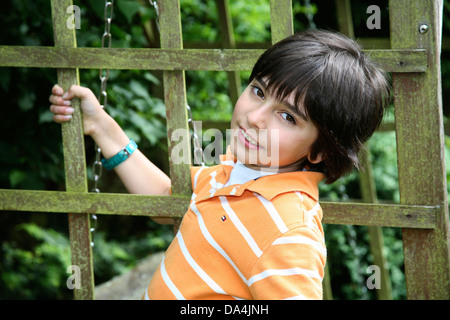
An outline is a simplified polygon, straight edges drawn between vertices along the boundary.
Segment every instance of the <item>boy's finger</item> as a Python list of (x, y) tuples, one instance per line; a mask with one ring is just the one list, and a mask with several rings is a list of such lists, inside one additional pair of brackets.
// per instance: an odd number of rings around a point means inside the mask
[(50, 111), (56, 115), (70, 115), (74, 113), (75, 109), (71, 107), (66, 107), (55, 105), (51, 105), (50, 107)]
[(55, 105), (70, 105), (72, 104), (71, 100), (64, 100), (61, 96), (55, 95), (51, 95), (49, 98), (49, 102), (50, 102)]
[(59, 96), (54, 95), (50, 95), (49, 100), (49, 102), (55, 105), (58, 105), (61, 99)]
[(69, 121), (72, 117), (72, 115), (55, 115), (54, 114), (53, 119), (56, 123), (63, 123)]
[(73, 97), (77, 97), (81, 99), (87, 98), (91, 92), (89, 89), (81, 86), (75, 85), (71, 85), (71, 86), (69, 89), (63, 96), (64, 99), (72, 99)]
[(63, 95), (64, 92), (62, 88), (57, 84), (55, 84), (52, 88), (52, 93), (56, 95)]

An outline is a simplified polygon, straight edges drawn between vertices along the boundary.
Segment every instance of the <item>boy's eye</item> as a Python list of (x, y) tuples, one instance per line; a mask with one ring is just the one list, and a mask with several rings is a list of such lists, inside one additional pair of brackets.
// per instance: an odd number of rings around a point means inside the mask
[(265, 99), (264, 93), (260, 88), (256, 86), (252, 86), (253, 93), (259, 97), (259, 98), (264, 99)]
[(281, 116), (288, 122), (293, 124), (297, 123), (295, 121), (295, 118), (291, 115), (288, 113), (285, 112), (281, 113)]

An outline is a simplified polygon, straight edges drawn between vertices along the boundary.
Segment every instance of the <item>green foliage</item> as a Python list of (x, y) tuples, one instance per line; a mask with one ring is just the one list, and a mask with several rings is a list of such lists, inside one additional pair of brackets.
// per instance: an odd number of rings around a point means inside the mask
[[(0, 247), (0, 252), (2, 259), (0, 266), (0, 296), (4, 299), (69, 299), (73, 298), (73, 292), (67, 288), (66, 281), (71, 274), (67, 272), (67, 268), (72, 264), (70, 256), (69, 243), (67, 235), (49, 228), (43, 228), (33, 223), (24, 223), (14, 227), (23, 237), (27, 237), (32, 245), (27, 248), (18, 247), (15, 242), (4, 242)], [(95, 233), (94, 240), (94, 269), (96, 283), (102, 283), (134, 267), (139, 261), (150, 253), (164, 250), (171, 241), (171, 236), (167, 229), (158, 229), (146, 233), (145, 237), (137, 237), (129, 236), (127, 241), (110, 240), (104, 232)]]
[[(52, 114), (48, 111), (50, 88), (56, 81), (55, 69), (0, 68), (0, 95), (2, 99), (0, 110), (2, 138), (0, 142), (0, 188), (64, 190), (64, 174), (60, 126), (52, 123)], [(71, 265), (67, 232), (67, 218), (63, 215), (35, 221), (14, 213), (4, 213), (0, 218), (0, 297), (7, 299), (70, 299), (73, 293), (66, 288), (67, 267)], [(161, 73), (139, 70), (110, 70), (107, 110), (148, 155), (153, 157), (166, 151), (165, 109), (162, 99)], [(96, 284), (101, 283), (131, 268), (147, 254), (166, 249), (172, 235), (168, 228), (158, 226), (150, 221), (133, 223), (138, 217), (120, 217), (120, 223), (108, 217), (99, 217), (99, 229), (94, 236), (94, 262)], [(367, 267), (374, 262), (369, 249), (367, 227), (325, 225), (329, 264), (334, 297), (338, 299), (376, 299), (376, 294), (365, 287)], [(26, 1), (19, 0), (3, 2), (0, 23), (0, 45), (53, 46), (50, 0)], [(186, 71), (187, 100), (193, 111), (194, 120), (230, 120), (233, 107), (228, 94), (228, 81), (226, 72)], [(156, 14), (147, 1), (116, 0), (112, 28), (112, 48), (139, 48), (151, 46), (150, 39), (143, 26), (154, 22)], [(399, 202), (395, 132), (375, 134), (368, 144), (371, 153), (378, 198), (382, 202)], [(270, 43), (271, 39), (269, 0), (232, 0), (230, 6), (236, 42)], [(184, 40), (197, 43), (220, 42), (219, 22), (215, 1), (183, 0), (180, 5)], [(104, 31), (104, 1), (73, 0), (81, 9), (81, 29), (77, 31), (77, 44), (81, 47), (101, 47), (101, 36)], [(401, 230), (394, 228), (383, 228), (385, 252), (388, 261), (394, 299), (405, 299), (405, 294)], [(313, 22), (322, 27), (336, 30), (332, 1), (312, 1), (311, 7), (304, 6), (305, 1), (293, 1), (295, 31), (303, 30)], [(353, 173), (331, 185), (320, 185), (321, 200), (342, 201), (356, 200), (361, 197), (358, 174)], [(367, 0), (352, 2), (355, 31), (358, 37), (388, 37), (387, 0), (382, 6), (382, 30), (372, 33), (365, 28)], [(96, 94), (100, 92), (99, 70), (80, 70), (81, 82)], [(448, 53), (443, 53), (442, 65), (445, 113), (445, 95), (450, 86)], [(450, 31), (450, 1), (444, 0), (444, 36)], [(450, 138), (446, 137), (447, 182), (450, 177)], [(241, 72), (242, 85), (245, 86), (250, 72)], [(104, 191), (110, 190), (109, 182), (118, 178), (112, 177), (104, 183)], [(87, 150), (87, 160), (91, 164), (92, 152)], [(391, 110), (387, 119), (394, 120)]]
[(71, 298), (66, 291), (60, 289), (65, 286), (68, 275), (64, 274), (68, 266), (71, 265), (68, 239), (60, 233), (50, 229), (44, 229), (34, 224), (21, 224), (15, 227), (18, 231), (22, 231), (24, 236), (28, 236), (36, 242), (32, 247), (28, 249), (16, 247), (15, 242), (3, 242), (0, 248), (2, 259), (2, 264), (0, 264), (0, 296), (4, 299), (54, 299)]
[[(372, 254), (369, 249), (369, 240), (367, 227), (332, 225), (324, 225), (328, 256), (328, 263), (331, 276), (331, 282), (334, 299), (376, 299), (376, 291), (368, 290), (365, 284), (371, 273), (366, 272), (368, 267), (374, 263)], [(378, 132), (372, 138), (367, 145), (371, 153), (373, 172), (379, 202), (399, 202), (395, 132)], [(394, 228), (383, 228), (384, 246), (391, 282), (393, 299), (406, 299), (406, 292), (403, 265), (403, 250), (401, 238), (401, 230)], [(361, 195), (357, 171), (337, 181), (331, 185), (320, 185), (321, 200), (338, 201), (358, 201)]]
[[(162, 100), (151, 96), (148, 91), (150, 85), (159, 83), (157, 79), (149, 72), (137, 70), (132, 70), (124, 74), (116, 70), (110, 70), (110, 76), (108, 90), (108, 102), (106, 108), (108, 112), (119, 124), (129, 136), (139, 144), (144, 138), (152, 146), (157, 145), (161, 139), (166, 137), (165, 118), (166, 117), (164, 104)], [(93, 71), (83, 73), (86, 83), (92, 83), (91, 87), (94, 91), (97, 87), (100, 91), (99, 84), (93, 82), (98, 73)]]

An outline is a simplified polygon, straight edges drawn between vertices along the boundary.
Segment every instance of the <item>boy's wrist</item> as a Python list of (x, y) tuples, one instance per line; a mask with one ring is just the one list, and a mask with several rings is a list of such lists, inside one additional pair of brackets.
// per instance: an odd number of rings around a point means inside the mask
[(104, 157), (109, 158), (115, 155), (119, 151), (131, 140), (128, 137), (113, 118), (105, 112), (103, 110), (103, 115), (96, 120), (94, 125), (93, 125), (91, 133), (89, 134), (100, 148)]
[(101, 139), (101, 137), (107, 134), (110, 129), (114, 124), (115, 120), (108, 114), (102, 109), (97, 116), (88, 122), (89, 130), (88, 135), (90, 135), (94, 140)]

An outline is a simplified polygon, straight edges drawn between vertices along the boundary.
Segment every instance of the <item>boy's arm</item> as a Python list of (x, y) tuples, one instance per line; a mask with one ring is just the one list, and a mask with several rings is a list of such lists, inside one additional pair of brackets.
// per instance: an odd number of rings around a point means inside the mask
[[(141, 151), (138, 149), (131, 154), (129, 158), (114, 168), (116, 172), (128, 191), (135, 194), (160, 195), (169, 195), (171, 184), (170, 178), (143, 155)], [(124, 147), (128, 144), (130, 140), (114, 119), (103, 111), (104, 115), (100, 121), (98, 129), (90, 135), (101, 149), (104, 157), (108, 159), (114, 156)]]
[[(169, 177), (149, 160), (138, 148), (129, 157), (129, 158), (114, 168), (115, 171), (126, 188), (130, 193), (152, 195), (170, 195), (171, 181)], [(104, 157), (108, 159), (118, 153), (124, 147), (128, 144), (130, 140), (114, 119), (105, 113), (105, 117), (101, 124), (104, 128), (90, 135), (101, 149)], [(156, 222), (162, 224), (174, 224), (173, 218), (151, 218)]]
[[(50, 98), (51, 105), (50, 109), (54, 114), (54, 122), (63, 123), (69, 121), (74, 110), (71, 106), (71, 101), (74, 97), (81, 99), (81, 106), (83, 114), (83, 121), (84, 133), (91, 136), (102, 151), (103, 156), (107, 159), (114, 156), (124, 147), (128, 144), (130, 140), (114, 119), (103, 110), (94, 94), (89, 89), (74, 85), (65, 93), (60, 86), (55, 85), (52, 90), (52, 94)], [(169, 177), (142, 154), (139, 149), (133, 152), (128, 159), (117, 166), (114, 169), (125, 186), (129, 193), (151, 195), (170, 195), (171, 181)], [(153, 219), (160, 223), (170, 223), (172, 219)]]

